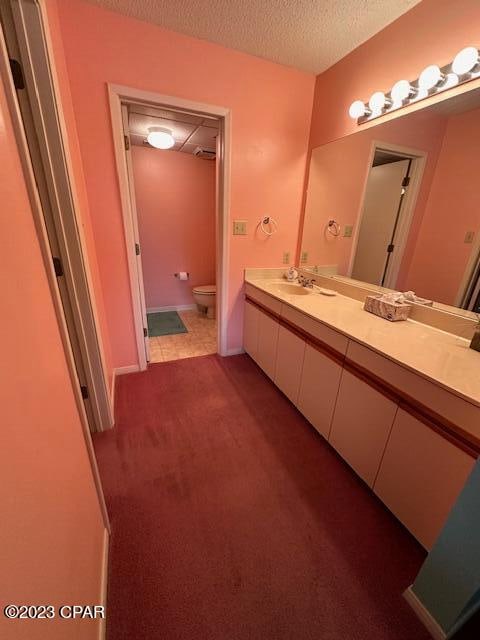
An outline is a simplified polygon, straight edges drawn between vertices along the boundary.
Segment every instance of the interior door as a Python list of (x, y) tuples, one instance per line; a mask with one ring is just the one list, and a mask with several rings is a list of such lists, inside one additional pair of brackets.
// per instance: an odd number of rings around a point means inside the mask
[(395, 240), (395, 232), (400, 212), (404, 188), (402, 184), (409, 171), (410, 159), (404, 159), (396, 162), (375, 166), (370, 169), (367, 184), (363, 213), (351, 278), (378, 285), (384, 284), (389, 255), (394, 250)]
[(75, 212), (75, 202), (65, 148), (64, 134), (58, 114), (57, 102), (43, 29), (42, 15), (38, 3), (18, 1), (0, 3), (0, 21), (10, 60), (18, 107), (21, 115), (22, 136), (26, 136), (31, 167), (36, 182), (31, 188), (31, 198), (41, 204), (42, 221), (36, 220), (40, 235), (47, 232), (48, 248), (41, 243), (44, 259), (53, 261), (60, 303), (57, 312), (68, 333), (64, 340), (66, 350), (71, 351), (76, 376), (83, 400), (90, 431), (101, 431), (111, 427), (113, 423), (107, 382), (90, 291), (90, 284)]
[(145, 298), (143, 274), (141, 255), (141, 246), (139, 237), (138, 222), (134, 184), (134, 179), (128, 119), (128, 109), (127, 105), (122, 104), (122, 118), (125, 146), (126, 161), (128, 176), (128, 183), (132, 217), (132, 223), (135, 245), (135, 250), (137, 262), (138, 284), (140, 301), (142, 313), (145, 339), (145, 349), (147, 361), (150, 361), (150, 349), (148, 333), (148, 324)]

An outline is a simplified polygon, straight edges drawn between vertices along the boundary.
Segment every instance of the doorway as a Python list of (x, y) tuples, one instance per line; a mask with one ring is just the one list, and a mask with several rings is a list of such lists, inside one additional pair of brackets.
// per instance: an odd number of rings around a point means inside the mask
[(375, 143), (369, 168), (358, 231), (350, 269), (350, 276), (354, 279), (388, 288), (395, 289), (421, 179), (425, 157), (422, 153), (410, 153), (390, 145)]
[(130, 103), (122, 105), (122, 117), (129, 182), (139, 279), (139, 291), (147, 333), (145, 347), (147, 362), (154, 363), (217, 353), (216, 264), (215, 227), (216, 195), (216, 150), (220, 124), (217, 118), (175, 110)]
[[(227, 226), (229, 199), (230, 114), (228, 109), (109, 84), (109, 93), (116, 161), (122, 202), (122, 209), (132, 297), (139, 369), (144, 370), (148, 363), (216, 352), (227, 356), (226, 333), (227, 301)], [(151, 230), (158, 221), (153, 217), (163, 216), (163, 222), (182, 222), (172, 211), (167, 195), (173, 190), (172, 181), (161, 184), (162, 174), (172, 170), (167, 164), (160, 166), (163, 161), (171, 163), (176, 154), (176, 164), (189, 164), (204, 173), (209, 173), (212, 190), (212, 206), (210, 246), (197, 232), (196, 249), (200, 248), (200, 263), (211, 263), (210, 268), (197, 265), (193, 271), (186, 266), (191, 258), (184, 242), (182, 250), (174, 251), (168, 224), (157, 234), (162, 241), (161, 256), (153, 256)], [(165, 320), (152, 315), (169, 313), (179, 333), (154, 336), (156, 320)], [(173, 145), (167, 150), (153, 149), (147, 138), (155, 130), (173, 137)], [(139, 173), (142, 164), (160, 170), (148, 180)], [(150, 184), (149, 191), (157, 193), (153, 197), (140, 195), (140, 182)], [(188, 217), (183, 219), (183, 240), (189, 235)], [(154, 198), (158, 198), (158, 211), (151, 213), (156, 207)], [(176, 295), (168, 300), (168, 290)]]

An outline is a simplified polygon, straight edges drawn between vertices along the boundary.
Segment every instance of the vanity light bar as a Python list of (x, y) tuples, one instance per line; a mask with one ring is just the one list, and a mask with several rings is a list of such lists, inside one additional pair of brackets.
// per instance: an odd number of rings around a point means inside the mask
[(410, 104), (417, 102), (455, 86), (475, 79), (480, 78), (480, 52), (478, 48), (470, 46), (459, 51), (453, 61), (441, 68), (437, 65), (428, 65), (421, 73), (418, 79), (412, 82), (405, 80), (398, 80), (387, 94), (380, 91), (374, 92), (367, 103), (357, 99), (350, 105), (349, 114), (351, 118), (357, 120), (358, 124), (371, 120)]

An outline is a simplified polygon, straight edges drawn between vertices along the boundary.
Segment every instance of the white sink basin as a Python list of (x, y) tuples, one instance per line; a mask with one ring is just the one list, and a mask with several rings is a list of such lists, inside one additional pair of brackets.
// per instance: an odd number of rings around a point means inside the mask
[(303, 287), (298, 284), (294, 283), (280, 283), (273, 286), (276, 290), (284, 294), (290, 295), (301, 296), (309, 295), (313, 290)]

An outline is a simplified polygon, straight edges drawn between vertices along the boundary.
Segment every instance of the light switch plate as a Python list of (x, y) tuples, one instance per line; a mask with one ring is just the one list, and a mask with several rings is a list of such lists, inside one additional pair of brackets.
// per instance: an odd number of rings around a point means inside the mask
[(344, 228), (344, 237), (352, 237), (353, 231), (353, 225), (346, 225)]
[(233, 223), (233, 235), (246, 235), (247, 233), (247, 221), (245, 220), (234, 220)]
[(290, 262), (290, 251), (289, 253), (288, 251), (283, 253), (283, 264), (289, 264)]
[(464, 243), (473, 243), (475, 232), (473, 231), (467, 231), (464, 238)]
[(308, 252), (306, 251), (302, 251), (301, 254), (301, 262), (302, 264), (306, 264), (308, 261)]

